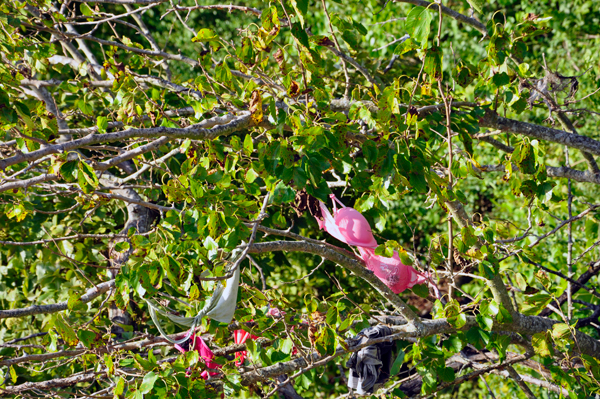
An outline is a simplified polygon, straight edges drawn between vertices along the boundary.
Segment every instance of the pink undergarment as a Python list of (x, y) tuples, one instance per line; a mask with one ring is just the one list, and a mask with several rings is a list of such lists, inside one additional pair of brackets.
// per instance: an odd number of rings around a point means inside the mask
[[(399, 293), (418, 284), (422, 284), (428, 281), (427, 277), (417, 271), (412, 267), (402, 263), (396, 250), (393, 257), (389, 258), (375, 254), (374, 250), (378, 245), (372, 233), (371, 227), (365, 217), (353, 208), (345, 207), (332, 193), (331, 197), (334, 205), (334, 215), (332, 216), (324, 203), (319, 200), (322, 219), (316, 218), (320, 228), (326, 231), (337, 239), (351, 246), (356, 246), (367, 267), (395, 293)], [(342, 208), (338, 210), (335, 202), (340, 204)]]

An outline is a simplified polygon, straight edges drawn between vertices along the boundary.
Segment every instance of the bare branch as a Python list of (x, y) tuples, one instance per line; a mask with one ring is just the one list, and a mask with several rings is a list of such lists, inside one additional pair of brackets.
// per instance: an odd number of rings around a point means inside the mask
[[(477, 30), (484, 34), (484, 37), (488, 35), (486, 27), (480, 22), (473, 18), (468, 17), (440, 4), (442, 12), (443, 13), (455, 19), (460, 22), (464, 23), (473, 27)], [(394, 2), (414, 4), (412, 5), (428, 8), (432, 11), (438, 11), (437, 5), (431, 6), (434, 4), (424, 0), (396, 0)]]
[[(58, 303), (46, 305), (36, 305), (25, 308), (5, 310), (0, 310), (0, 319), (22, 317), (39, 314), (45, 314), (56, 313), (68, 309), (67, 301)], [(79, 300), (83, 303), (89, 302), (108, 291), (116, 285), (114, 279), (106, 282), (99, 284), (95, 287), (88, 290), (85, 294), (81, 296)]]

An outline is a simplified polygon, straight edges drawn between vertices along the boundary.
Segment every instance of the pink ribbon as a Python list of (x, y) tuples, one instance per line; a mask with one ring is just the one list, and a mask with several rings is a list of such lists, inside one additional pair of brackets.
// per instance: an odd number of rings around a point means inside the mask
[[(222, 367), (220, 364), (212, 362), (212, 359), (215, 357), (214, 354), (209, 347), (208, 347), (200, 336), (193, 335), (191, 338), (191, 350), (196, 350), (205, 364), (207, 368), (212, 369), (219, 369)], [(205, 380), (209, 379), (210, 376), (214, 376), (219, 373), (213, 371), (209, 372), (205, 370), (201, 373), (201, 377)], [(175, 348), (184, 353), (189, 351), (178, 344), (174, 344)], [(188, 378), (192, 371), (188, 370), (186, 374)]]

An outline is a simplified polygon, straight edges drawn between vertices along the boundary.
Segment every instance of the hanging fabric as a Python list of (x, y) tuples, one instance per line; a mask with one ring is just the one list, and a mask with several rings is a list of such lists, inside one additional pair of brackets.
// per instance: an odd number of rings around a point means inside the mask
[[(335, 238), (349, 245), (357, 247), (361, 258), (369, 269), (395, 293), (399, 293), (418, 284), (428, 283), (428, 278), (411, 267), (402, 263), (397, 252), (390, 258), (376, 255), (374, 251), (378, 244), (373, 235), (370, 225), (364, 216), (354, 208), (346, 207), (331, 193), (334, 211), (334, 215), (331, 214), (324, 203), (319, 201), (322, 219), (316, 218), (320, 228), (326, 231)], [(337, 209), (336, 202), (341, 205), (341, 209)]]
[[(207, 368), (215, 370), (220, 369), (222, 365), (212, 362), (212, 360), (215, 356), (211, 349), (209, 348), (201, 337), (196, 335), (192, 335), (190, 342), (182, 345), (175, 344), (175, 348), (184, 353), (190, 351), (196, 350), (205, 364)], [(201, 373), (201, 377), (206, 380), (213, 376), (218, 375), (218, 373), (213, 371), (206, 371), (206, 370)], [(189, 369), (186, 373), (187, 378), (192, 373)]]
[[(372, 394), (382, 387), (389, 378), (393, 362), (395, 357), (394, 354), (396, 346), (394, 341), (383, 342), (365, 347), (352, 354), (346, 365), (350, 369), (346, 385), (360, 395)], [(368, 341), (368, 340), (387, 336), (392, 334), (392, 330), (383, 324), (371, 327), (365, 328), (354, 337), (355, 345), (359, 345)]]
[[(144, 299), (149, 307), (149, 313), (154, 323), (162, 336), (169, 341), (175, 344), (181, 344), (189, 340), (196, 328), (201, 324), (202, 318), (207, 316), (214, 320), (225, 323), (231, 322), (236, 307), (240, 273), (240, 267), (238, 264), (234, 271), (230, 268), (226, 273), (233, 275), (224, 282), (218, 281), (211, 297), (200, 311), (195, 317), (185, 317), (177, 316), (169, 312), (164, 311), (150, 299)], [(158, 317), (157, 313), (182, 326), (190, 328), (182, 339), (177, 340), (170, 338), (163, 329)], [(235, 266), (243, 251), (240, 249), (235, 249), (230, 256), (230, 264)]]
[[(255, 340), (260, 337), (253, 335), (246, 331), (240, 329), (234, 331), (234, 344), (244, 344), (248, 338)], [(244, 350), (242, 351), (236, 352), (235, 356), (236, 358), (235, 365), (239, 366), (243, 363), (248, 352)]]

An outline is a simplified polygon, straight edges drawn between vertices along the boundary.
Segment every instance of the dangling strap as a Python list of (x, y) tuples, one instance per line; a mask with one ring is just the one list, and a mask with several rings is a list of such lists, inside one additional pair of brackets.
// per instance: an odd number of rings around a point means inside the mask
[[(184, 343), (189, 339), (195, 331), (196, 327), (201, 324), (202, 318), (212, 313), (217, 307), (225, 289), (221, 281), (219, 281), (211, 297), (195, 317), (185, 317), (177, 316), (171, 313), (162, 310), (149, 299), (144, 298), (149, 307), (150, 315), (160, 334), (171, 343), (178, 344)], [(159, 313), (175, 323), (190, 328), (183, 339), (175, 340), (169, 337), (162, 327), (158, 318), (157, 313)], [(235, 265), (242, 251), (237, 249), (232, 252), (231, 259), (231, 264)], [(234, 273), (233, 279), (239, 279), (239, 264), (235, 270), (231, 269), (226, 273)], [(237, 295), (237, 286), (236, 288), (236, 293)]]
[(330, 194), (330, 197), (332, 200), (334, 212), (334, 214), (337, 213), (337, 209), (336, 202), (342, 207), (340, 208), (345, 208), (346, 206), (334, 195), (336, 194)]
[(426, 278), (428, 286), (432, 288), (437, 299), (442, 299), (442, 297), (438, 287), (437, 286), (434, 282), (432, 276), (432, 274), (428, 272), (425, 272), (421, 274)]

